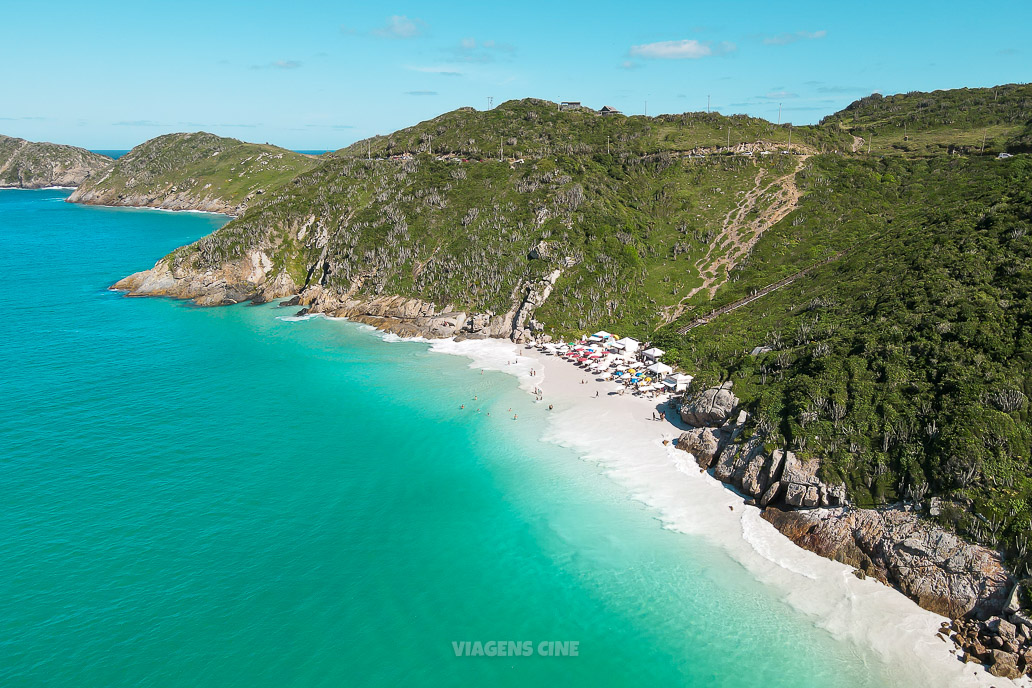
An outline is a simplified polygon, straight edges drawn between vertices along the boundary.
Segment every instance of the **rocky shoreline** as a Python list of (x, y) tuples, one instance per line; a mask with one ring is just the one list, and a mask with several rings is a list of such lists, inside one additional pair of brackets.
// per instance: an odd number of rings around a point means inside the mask
[(696, 394), (680, 406), (680, 418), (693, 428), (681, 434), (675, 445), (694, 456), (700, 468), (747, 497), (747, 503), (761, 508), (761, 516), (800, 547), (854, 567), (857, 577), (871, 577), (902, 592), (923, 608), (952, 619), (942, 627), (941, 636), (957, 644), (963, 661), (984, 664), (994, 676), (1013, 678), (1032, 673), (1032, 618), (1022, 613), (1016, 578), (1006, 567), (1000, 552), (965, 541), (902, 505), (876, 509), (858, 508), (849, 504), (844, 485), (827, 485), (818, 476), (820, 461), (816, 458), (802, 460), (791, 451), (770, 448), (759, 433), (749, 435), (748, 415), (740, 410), (730, 382)]
[(391, 295), (367, 296), (358, 294), (359, 283), (346, 293), (338, 293), (317, 285), (299, 286), (286, 272), (274, 270), (272, 259), (263, 251), (254, 249), (241, 259), (225, 264), (218, 269), (201, 272), (177, 263), (174, 256), (161, 259), (153, 268), (130, 275), (111, 286), (111, 290), (124, 291), (129, 296), (160, 296), (188, 300), (203, 306), (228, 305), (245, 302), (259, 304), (287, 298), (284, 304), (301, 306), (298, 315), (317, 314), (347, 318), (405, 337), (448, 338), (508, 338), (515, 342), (526, 341), (540, 333), (541, 327), (530, 315), (548, 296), (561, 272), (557, 269), (541, 280), (524, 286), (522, 296), (503, 314), (470, 312), (447, 305), (443, 307), (417, 299)]
[(178, 191), (174, 187), (159, 192), (147, 194), (127, 194), (114, 189), (101, 190), (95, 189), (86, 189), (79, 187), (66, 200), (73, 203), (115, 207), (129, 207), (152, 208), (177, 211), (199, 211), (224, 214), (234, 216), (241, 214), (246, 207), (246, 203), (234, 204), (216, 196), (202, 197)]

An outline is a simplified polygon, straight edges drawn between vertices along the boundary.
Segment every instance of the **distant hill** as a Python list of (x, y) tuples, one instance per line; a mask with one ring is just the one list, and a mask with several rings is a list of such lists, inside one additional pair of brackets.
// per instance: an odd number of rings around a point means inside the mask
[(113, 163), (111, 158), (77, 147), (41, 142), (30, 142), (23, 139), (0, 135), (0, 187), (37, 188), (52, 186), (77, 186)]
[(526, 158), (561, 155), (640, 155), (705, 148), (713, 149), (762, 141), (786, 147), (792, 130), (792, 143), (818, 150), (849, 150), (852, 138), (832, 128), (780, 125), (744, 115), (725, 116), (718, 113), (695, 112), (654, 117), (614, 115), (603, 115), (589, 109), (560, 110), (556, 103), (535, 99), (506, 101), (490, 111), (462, 108), (390, 134), (360, 141), (336, 152), (339, 156), (360, 157), (381, 157), (423, 152), (477, 159)]
[(180, 210), (187, 209), (239, 214), (253, 198), (284, 185), (301, 172), (311, 169), (318, 164), (317, 158), (292, 152), (272, 145), (248, 143), (203, 132), (164, 135), (141, 144), (117, 160), (104, 174), (92, 178), (71, 195), (69, 201), (90, 204), (153, 207)]
[(968, 88), (927, 92), (912, 92), (887, 96), (876, 94), (855, 101), (841, 111), (822, 119), (821, 125), (841, 129), (864, 139), (863, 151), (868, 151), (868, 142), (872, 152), (916, 155), (967, 154), (983, 151), (994, 154), (1004, 151), (1012, 138), (1022, 130), (1032, 118), (1032, 84), (1008, 84), (989, 88)]

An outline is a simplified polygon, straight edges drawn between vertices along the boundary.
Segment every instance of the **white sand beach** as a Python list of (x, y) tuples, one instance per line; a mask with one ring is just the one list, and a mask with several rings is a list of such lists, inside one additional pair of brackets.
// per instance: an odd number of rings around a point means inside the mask
[(597, 382), (595, 376), (558, 357), (541, 354), (537, 350), (499, 340), (431, 340), (432, 351), (469, 357), (472, 367), (505, 372), (517, 376), (524, 391), (543, 390), (543, 403), (555, 406), (544, 438), (571, 449), (602, 467), (608, 476), (653, 510), (663, 526), (671, 530), (702, 536), (722, 547), (758, 579), (780, 592), (786, 601), (836, 637), (871, 649), (894, 669), (898, 667), (899, 686), (1032, 686), (1027, 677), (1014, 682), (992, 676), (980, 666), (959, 662), (954, 645), (934, 635), (945, 618), (924, 610), (904, 595), (872, 579), (859, 580), (851, 568), (799, 548), (761, 518), (758, 508), (745, 505), (743, 498), (700, 469), (690, 455), (662, 442), (680, 435), (679, 418), (671, 409), (665, 422), (652, 421), (652, 411), (665, 410), (665, 402), (615, 393), (621, 387), (613, 382)]

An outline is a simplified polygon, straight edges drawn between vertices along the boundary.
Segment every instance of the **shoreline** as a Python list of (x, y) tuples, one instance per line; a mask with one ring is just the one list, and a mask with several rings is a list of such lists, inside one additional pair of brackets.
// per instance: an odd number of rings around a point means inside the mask
[(70, 186), (56, 186), (34, 187), (10, 186), (0, 186), (0, 190), (18, 190), (27, 191), (50, 190), (73, 190), (78, 187)]
[[(462, 356), (471, 360), (470, 367), (507, 373), (517, 378), (520, 388), (529, 394), (538, 386), (556, 410), (542, 433), (542, 440), (573, 449), (582, 459), (597, 464), (606, 476), (628, 490), (629, 497), (649, 507), (666, 530), (701, 536), (720, 547), (761, 582), (775, 589), (787, 603), (834, 637), (872, 651), (891, 668), (900, 670), (901, 685), (974, 686), (1032, 686), (1027, 676), (1013, 681), (993, 676), (980, 665), (963, 664), (955, 644), (935, 636), (947, 618), (926, 610), (900, 592), (873, 579), (857, 579), (853, 568), (801, 548), (761, 517), (759, 507), (745, 505), (745, 498), (699, 468), (688, 453), (674, 448), (673, 441), (685, 427), (673, 410), (662, 409), (666, 418), (661, 424), (649, 418), (664, 402), (629, 396), (608, 395), (620, 387), (614, 382), (597, 382), (592, 375), (560, 359), (502, 340), (427, 339), (420, 337), (403, 340), (426, 342), (432, 352)], [(402, 341), (395, 335), (378, 333), (384, 341)]]

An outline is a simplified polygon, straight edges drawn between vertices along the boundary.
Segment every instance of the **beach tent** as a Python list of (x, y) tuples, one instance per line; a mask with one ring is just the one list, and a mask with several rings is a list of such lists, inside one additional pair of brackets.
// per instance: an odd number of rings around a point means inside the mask
[(673, 372), (673, 369), (669, 366), (663, 363), (655, 362), (646, 369), (658, 375), (667, 375)]
[(678, 373), (669, 375), (664, 380), (663, 385), (674, 392), (682, 392), (687, 390), (693, 378), (692, 376)]
[(619, 348), (626, 353), (636, 353), (641, 344), (632, 338), (626, 337), (617, 341), (614, 345), (619, 345)]
[(659, 360), (659, 358), (663, 356), (665, 352), (663, 350), (653, 347), (643, 351), (643, 356), (655, 362)]
[(611, 339), (615, 336), (605, 331), (599, 331), (591, 335), (590, 339), (597, 341), (606, 341)]

